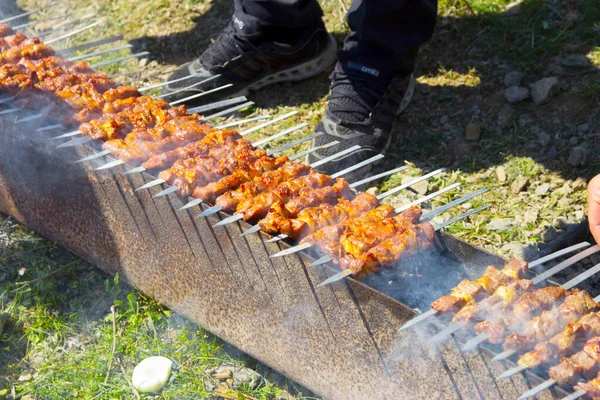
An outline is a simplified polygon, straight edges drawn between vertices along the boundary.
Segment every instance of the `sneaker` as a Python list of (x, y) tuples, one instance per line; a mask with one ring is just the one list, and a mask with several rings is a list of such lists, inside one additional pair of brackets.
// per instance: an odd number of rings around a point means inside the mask
[[(335, 39), (328, 34), (321, 19), (313, 26), (297, 31), (301, 38), (280, 42), (270, 39), (264, 34), (246, 34), (242, 30), (235, 16), (227, 27), (210, 47), (196, 60), (179, 66), (167, 80), (183, 79), (166, 86), (165, 93), (174, 92), (179, 99), (229, 84), (231, 87), (201, 97), (203, 101), (227, 98), (244, 95), (271, 84), (306, 79), (319, 74), (334, 64), (336, 60), (337, 46)], [(278, 36), (274, 32), (271, 36)], [(169, 98), (174, 98), (175, 94)]]
[[(320, 172), (331, 174), (349, 167), (374, 156), (385, 152), (391, 144), (393, 126), (398, 115), (409, 105), (415, 91), (415, 80), (413, 75), (396, 75), (388, 79), (378, 77), (374, 74), (362, 72), (366, 67), (359, 65), (355, 69), (349, 61), (350, 67), (342, 68), (339, 62), (333, 74), (327, 108), (324, 118), (316, 125), (315, 132), (323, 134), (313, 139), (312, 146), (319, 147), (337, 140), (340, 144), (310, 153), (306, 162), (312, 164), (358, 144), (362, 148), (316, 168)], [(352, 175), (362, 174), (372, 169), (373, 163), (356, 172)]]

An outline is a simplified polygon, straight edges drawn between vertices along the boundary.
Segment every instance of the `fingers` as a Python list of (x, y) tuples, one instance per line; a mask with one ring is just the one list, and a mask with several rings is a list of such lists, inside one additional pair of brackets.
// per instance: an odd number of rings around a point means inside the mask
[(590, 230), (595, 239), (598, 244), (600, 244), (600, 175), (598, 175), (589, 182), (588, 187), (588, 218)]

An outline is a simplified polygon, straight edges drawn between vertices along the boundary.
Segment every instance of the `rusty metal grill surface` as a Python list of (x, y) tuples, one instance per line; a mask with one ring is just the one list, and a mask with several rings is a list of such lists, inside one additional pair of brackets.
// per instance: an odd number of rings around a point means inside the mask
[[(309, 268), (310, 260), (301, 254), (272, 260), (268, 256), (286, 247), (285, 243), (266, 243), (267, 235), (238, 236), (248, 225), (240, 222), (219, 230), (211, 226), (227, 215), (218, 214), (204, 218), (194, 218), (200, 209), (176, 212), (183, 204), (177, 197), (151, 198), (161, 187), (134, 193), (134, 189), (155, 178), (148, 175), (124, 176), (122, 167), (113, 174), (101, 173), (74, 161), (96, 150), (87, 145), (61, 152), (47, 135), (35, 132), (35, 124), (15, 126), (5, 118), (0, 124), (0, 209), (44, 236), (110, 273), (120, 272), (131, 284), (220, 337), (326, 398), (336, 399), (481, 398), (517, 398), (523, 391), (545, 380), (530, 372), (502, 382), (494, 379), (514, 362), (492, 363), (493, 348), (487, 347), (468, 353), (459, 352), (463, 341), (453, 338), (434, 350), (421, 340), (430, 329), (407, 330), (399, 334), (396, 330), (415, 314), (411, 307), (427, 307), (431, 300), (444, 293), (460, 279), (479, 276), (487, 264), (503, 264), (503, 260), (447, 235), (440, 239), (441, 252), (429, 255), (435, 263), (421, 258), (417, 276), (376, 276), (361, 282), (350, 280), (319, 289), (317, 285), (335, 270)], [(446, 287), (434, 287), (424, 293), (405, 290), (404, 279), (421, 281), (423, 286), (441, 264), (449, 276)], [(566, 393), (556, 388), (554, 393), (561, 397)], [(537, 397), (548, 396), (548, 391)]]

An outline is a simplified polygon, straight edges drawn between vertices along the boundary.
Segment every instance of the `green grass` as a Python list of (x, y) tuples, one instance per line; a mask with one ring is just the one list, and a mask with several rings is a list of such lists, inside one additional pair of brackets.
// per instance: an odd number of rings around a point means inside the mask
[[(553, 3), (536, 0), (525, 0), (515, 15), (505, 14), (509, 0), (440, 0), (438, 32), (420, 54), (417, 74), (420, 87), (414, 102), (400, 118), (386, 166), (392, 168), (407, 162), (413, 167), (405, 173), (392, 176), (380, 185), (381, 192), (399, 185), (405, 176), (414, 176), (445, 166), (449, 171), (429, 181), (429, 193), (459, 181), (461, 189), (436, 198), (423, 206), (431, 209), (479, 188), (487, 188), (490, 192), (471, 201), (469, 207), (492, 204), (488, 210), (447, 228), (450, 233), (500, 255), (505, 242), (540, 243), (543, 229), (559, 216), (566, 216), (572, 224), (580, 221), (585, 205), (585, 190), (580, 186), (570, 194), (557, 192), (565, 182), (572, 185), (577, 177), (589, 178), (600, 168), (598, 134), (600, 87), (600, 52), (598, 42), (600, 11), (596, 0), (580, 0)], [(0, 273), (7, 277), (0, 281), (0, 321), (7, 319), (0, 337), (0, 397), (55, 399), (70, 398), (135, 398), (128, 379), (134, 366), (146, 356), (162, 354), (176, 361), (177, 369), (164, 391), (156, 399), (206, 398), (212, 395), (208, 390), (219, 383), (210, 376), (211, 368), (222, 363), (245, 364), (257, 370), (257, 364), (189, 322), (183, 320), (113, 277), (107, 276), (8, 219), (0, 217)], [(199, 55), (228, 21), (231, 11), (230, 1), (176, 0), (106, 1), (102, 0), (17, 0), (22, 9), (44, 9), (36, 18), (42, 19), (63, 13), (102, 16), (103, 27), (81, 34), (63, 45), (68, 46), (121, 33), (135, 48), (89, 60), (91, 64), (146, 49), (151, 55), (141, 73), (117, 81), (140, 86), (161, 82), (176, 65)], [(276, 85), (252, 96), (256, 104), (235, 116), (279, 115), (298, 109), (299, 115), (250, 136), (252, 142), (304, 121), (309, 128), (272, 143), (272, 149), (309, 133), (324, 114), (329, 83), (326, 73), (307, 82)], [(542, 107), (526, 102), (511, 106), (515, 117), (505, 126), (500, 126), (496, 118), (502, 107), (502, 79), (506, 70), (524, 71), (526, 84), (545, 76), (552, 59), (565, 53), (585, 53), (591, 63), (590, 72), (559, 75), (566, 88), (559, 99)], [(269, 374), (256, 388), (240, 387), (240, 396), (272, 400), (286, 395), (286, 390), (301, 399), (302, 389), (296, 390), (291, 383)], [(584, 168), (570, 168), (566, 163), (572, 139), (581, 123), (591, 123), (590, 136), (582, 140), (593, 156)], [(343, 16), (351, 1), (322, 0), (327, 28), (341, 41), (347, 29)], [(504, 232), (489, 231), (487, 224), (494, 218), (515, 218), (518, 225)], [(100, 69), (109, 74), (126, 73), (141, 69), (136, 59)], [(478, 123), (483, 131), (480, 141), (466, 142), (463, 134), (468, 123)], [(526, 191), (515, 195), (511, 189), (512, 181), (521, 175), (533, 182)], [(533, 125), (549, 133), (552, 143), (541, 151)], [(554, 185), (548, 196), (535, 196), (536, 185), (543, 182)], [(396, 204), (416, 199), (416, 194), (407, 192), (386, 200)], [(532, 210), (538, 211), (537, 221), (524, 223), (524, 214)], [(503, 167), (508, 177), (506, 183), (497, 180), (496, 168)], [(114, 336), (117, 344), (112, 367), (108, 368)], [(458, 214), (456, 209), (442, 214), (442, 220)], [(290, 154), (307, 149), (308, 143), (285, 153)], [(548, 157), (549, 146), (555, 146), (557, 157)], [(117, 328), (113, 332), (113, 308)]]

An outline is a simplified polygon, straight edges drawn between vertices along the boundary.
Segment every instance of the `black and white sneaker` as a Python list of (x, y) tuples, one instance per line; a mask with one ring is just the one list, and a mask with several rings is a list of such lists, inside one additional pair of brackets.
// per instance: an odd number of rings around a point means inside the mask
[[(415, 80), (413, 74), (401, 75), (394, 75), (387, 79), (379, 75), (378, 70), (348, 61), (343, 67), (339, 62), (333, 73), (327, 109), (324, 117), (318, 124), (314, 131), (324, 133), (313, 140), (312, 147), (319, 147), (337, 140), (340, 144), (310, 153), (306, 162), (311, 164), (356, 145), (361, 145), (360, 149), (317, 168), (320, 172), (331, 174), (384, 152), (389, 148), (392, 138), (392, 130), (396, 118), (409, 104), (415, 91)], [(371, 166), (357, 173), (365, 173)]]
[(270, 84), (307, 79), (322, 72), (334, 64), (336, 60), (337, 46), (334, 38), (328, 34), (321, 19), (310, 27), (299, 30), (292, 36), (287, 32), (280, 34), (274, 32), (267, 34), (262, 33), (248, 34), (243, 31), (239, 21), (234, 16), (233, 19), (212, 45), (198, 59), (179, 66), (168, 79), (177, 81), (166, 86), (164, 93), (175, 92), (171, 98), (182, 98), (229, 84), (233, 86), (202, 97), (203, 102), (212, 99), (221, 99), (248, 94)]

